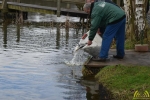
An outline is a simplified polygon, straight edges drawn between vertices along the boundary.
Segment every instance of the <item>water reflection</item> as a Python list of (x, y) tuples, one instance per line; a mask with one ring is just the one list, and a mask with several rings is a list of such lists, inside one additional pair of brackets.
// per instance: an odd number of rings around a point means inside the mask
[[(86, 88), (86, 93), (87, 91), (86, 96), (87, 100), (99, 100), (100, 95), (99, 94), (99, 84), (98, 83), (94, 83), (95, 79), (94, 81), (94, 75), (93, 77), (83, 78), (83, 81), (82, 79), (81, 84), (83, 84)], [(103, 100), (103, 99), (102, 98), (102, 100)]]
[[(70, 61), (73, 57), (72, 51), (78, 42), (80, 38), (85, 31), (86, 30), (70, 28), (67, 29), (58, 25), (58, 27), (45, 26), (41, 26), (35, 25), (25, 26), (18, 24), (14, 24), (8, 23), (10, 24), (3, 23), (0, 30), (0, 59), (1, 57), (0, 64), (0, 99), (3, 100), (98, 100), (98, 96), (99, 97), (97, 84), (93, 80), (87, 79), (82, 78), (82, 66), (69, 66), (65, 64), (64, 60)], [(31, 16), (28, 17), (31, 18)], [(33, 19), (28, 19), (31, 20)]]
[(59, 49), (60, 45), (60, 28), (58, 24), (57, 26), (56, 39), (56, 49)]
[(3, 45), (6, 49), (7, 45), (7, 28), (8, 24), (7, 23), (3, 23), (2, 30), (3, 28), (3, 36), (4, 34), (3, 39)]
[[(8, 29), (7, 28), (9, 24), (6, 22), (2, 24), (3, 36), (3, 45), (6, 49), (7, 45), (7, 33), (8, 35), (7, 31)], [(20, 40), (20, 25), (18, 23), (16, 26), (16, 35), (17, 37), (16, 42), (19, 42)]]
[(20, 26), (21, 25), (17, 24), (17, 38), (16, 42), (20, 42)]

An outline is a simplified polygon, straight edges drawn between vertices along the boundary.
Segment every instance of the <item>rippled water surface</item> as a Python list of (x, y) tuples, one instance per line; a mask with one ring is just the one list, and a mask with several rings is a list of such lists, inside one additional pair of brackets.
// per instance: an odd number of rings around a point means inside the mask
[[(5, 23), (0, 26), (0, 100), (97, 100), (92, 98), (98, 97), (98, 92), (96, 92), (98, 88), (97, 84), (93, 81), (88, 80), (83, 78), (81, 70), (82, 70), (82, 66), (77, 65), (71, 66), (65, 63), (65, 61), (70, 61), (73, 57), (73, 50), (83, 33), (84, 33), (82, 29), (76, 29), (70, 28), (68, 33), (64, 28), (60, 27), (40, 26), (33, 25), (25, 26), (13, 24), (6, 25)], [(41, 21), (40, 17), (44, 18), (48, 15), (36, 15), (31, 14), (33, 15), (29, 15), (29, 21), (34, 20), (39, 17), (38, 21)], [(70, 20), (78, 20), (77, 18), (73, 18)]]

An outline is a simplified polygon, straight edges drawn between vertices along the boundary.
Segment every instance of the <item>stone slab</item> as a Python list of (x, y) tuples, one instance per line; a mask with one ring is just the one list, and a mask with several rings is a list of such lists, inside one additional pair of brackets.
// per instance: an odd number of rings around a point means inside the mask
[(113, 59), (113, 55), (116, 55), (116, 50), (112, 49), (109, 51), (109, 57), (106, 62), (100, 62), (94, 61), (91, 59), (90, 59), (83, 65), (86, 67), (103, 67), (111, 65), (115, 66), (116, 65), (123, 65), (128, 66), (130, 65), (133, 66), (131, 65), (136, 66), (150, 66), (150, 51), (146, 52), (137, 52), (133, 50), (127, 50), (125, 51), (125, 55), (124, 59), (119, 60), (114, 58)]

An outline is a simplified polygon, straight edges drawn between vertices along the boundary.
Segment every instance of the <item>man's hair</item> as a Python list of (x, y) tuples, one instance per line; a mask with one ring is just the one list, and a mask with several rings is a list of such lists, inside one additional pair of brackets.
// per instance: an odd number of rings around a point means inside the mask
[(91, 7), (91, 3), (85, 3), (83, 7), (83, 9), (90, 9)]

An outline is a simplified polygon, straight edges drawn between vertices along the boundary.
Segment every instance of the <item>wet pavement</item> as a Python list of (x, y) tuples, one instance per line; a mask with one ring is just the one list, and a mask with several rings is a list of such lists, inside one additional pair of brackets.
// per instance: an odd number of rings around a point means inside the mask
[(136, 52), (133, 50), (127, 50), (125, 51), (125, 55), (124, 59), (119, 60), (114, 58), (113, 59), (113, 55), (116, 55), (116, 51), (113, 49), (111, 49), (109, 53), (109, 57), (106, 62), (100, 62), (92, 61), (91, 59), (85, 63), (85, 66), (88, 67), (103, 67), (111, 65), (115, 65), (113, 66), (117, 65), (132, 66), (150, 66), (150, 51), (146, 52)]

